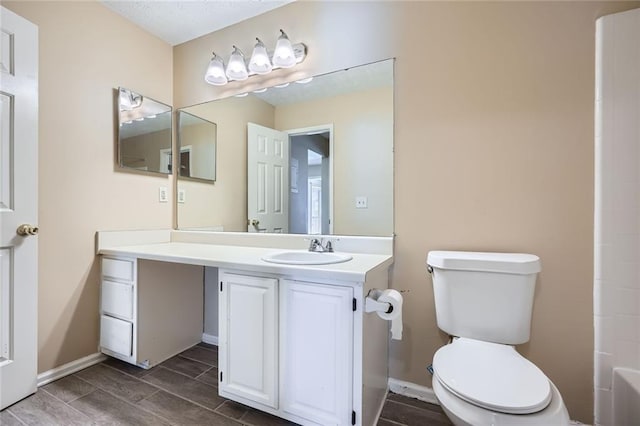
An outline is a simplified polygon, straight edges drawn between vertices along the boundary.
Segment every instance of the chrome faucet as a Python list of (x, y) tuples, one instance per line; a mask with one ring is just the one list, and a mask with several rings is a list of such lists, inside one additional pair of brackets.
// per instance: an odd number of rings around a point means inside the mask
[(310, 239), (309, 251), (312, 252), (334, 252), (331, 240), (327, 240), (326, 244), (323, 245), (324, 240), (322, 239), (321, 239), (314, 238)]

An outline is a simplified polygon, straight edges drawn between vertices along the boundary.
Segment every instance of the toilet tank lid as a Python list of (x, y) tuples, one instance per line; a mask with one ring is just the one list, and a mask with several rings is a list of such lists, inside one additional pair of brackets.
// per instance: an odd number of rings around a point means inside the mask
[(527, 274), (538, 273), (541, 269), (541, 265), (539, 257), (531, 254), (515, 253), (481, 252), (453, 251), (429, 251), (427, 258), (427, 264), (434, 268), (457, 270), (476, 271), (506, 273), (519, 274)]

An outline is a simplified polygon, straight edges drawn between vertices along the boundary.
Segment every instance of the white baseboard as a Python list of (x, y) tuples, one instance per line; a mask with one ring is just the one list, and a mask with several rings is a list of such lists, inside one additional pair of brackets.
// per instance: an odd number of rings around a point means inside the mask
[(101, 362), (107, 358), (106, 356), (101, 353), (95, 353), (62, 365), (37, 375), (37, 386), (39, 387), (54, 381)]
[(218, 346), (218, 336), (215, 336), (203, 333), (202, 338), (202, 342)]
[(389, 390), (394, 393), (413, 398), (433, 404), (439, 405), (439, 403), (432, 388), (430, 388), (390, 377), (388, 380)]

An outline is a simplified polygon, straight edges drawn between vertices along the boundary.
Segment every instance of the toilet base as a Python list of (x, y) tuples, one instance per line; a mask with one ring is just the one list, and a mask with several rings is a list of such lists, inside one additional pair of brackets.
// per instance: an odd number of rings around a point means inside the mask
[(542, 425), (551, 426), (555, 425), (562, 426), (569, 425), (569, 415), (558, 389), (551, 382), (552, 392), (552, 400), (546, 408), (536, 413), (519, 415), (494, 412), (468, 403), (447, 390), (439, 381), (435, 374), (433, 380), (433, 390), (444, 412), (455, 426), (490, 426), (513, 425), (538, 426)]

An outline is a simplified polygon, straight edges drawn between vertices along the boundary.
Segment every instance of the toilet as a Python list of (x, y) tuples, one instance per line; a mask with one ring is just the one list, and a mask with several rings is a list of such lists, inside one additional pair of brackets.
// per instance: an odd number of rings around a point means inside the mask
[(569, 425), (569, 416), (559, 391), (540, 369), (517, 352), (514, 345), (525, 343), (529, 338), (536, 277), (541, 268), (539, 257), (529, 254), (465, 252), (455, 251), (430, 251), (427, 257), (427, 267), (432, 276), (437, 322), (439, 328), (453, 337), (450, 343), (438, 349), (433, 358), (433, 390), (444, 411), (454, 425)]

